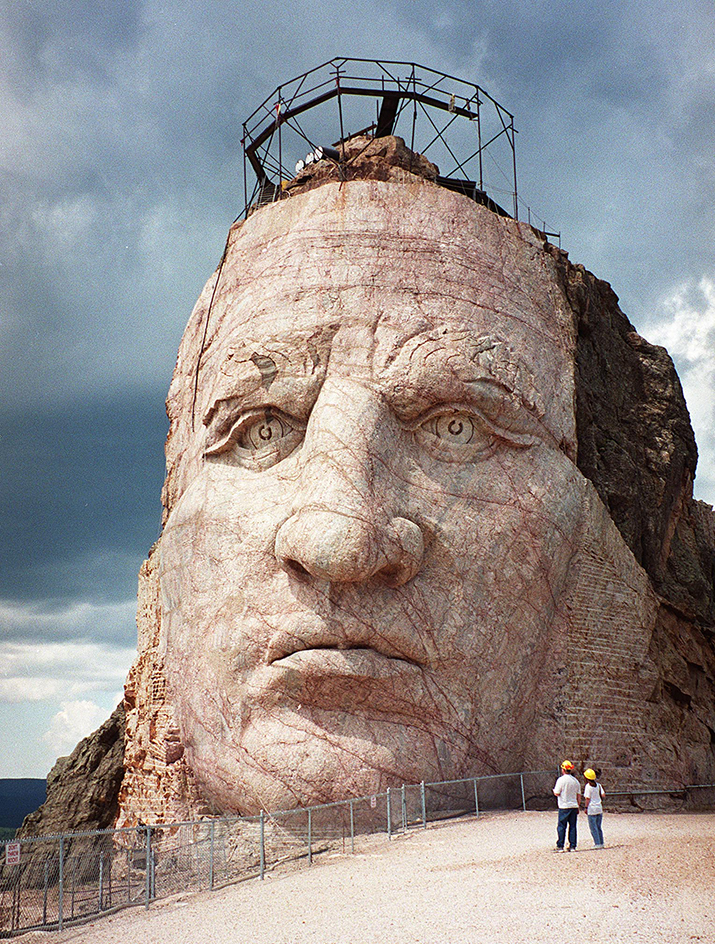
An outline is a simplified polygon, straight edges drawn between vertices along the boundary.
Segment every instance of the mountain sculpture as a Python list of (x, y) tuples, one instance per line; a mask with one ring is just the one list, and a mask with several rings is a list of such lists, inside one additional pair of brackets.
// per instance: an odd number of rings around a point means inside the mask
[(212, 811), (255, 812), (372, 793), (391, 785), (553, 766), (561, 754), (600, 764), (612, 784), (714, 781), (713, 510), (691, 498), (697, 453), (681, 389), (668, 353), (640, 338), (619, 309), (613, 292), (533, 229), (435, 184), (436, 168), (396, 138), (351, 140), (346, 165), (325, 161), (307, 168), (285, 188), (285, 198), (259, 208), (231, 229), (224, 258), (197, 303), (183, 338), (170, 391), (164, 530), (141, 574), (138, 659), (127, 683), (127, 733), (120, 819), (181, 816)]
[(601, 767), (611, 787), (715, 781), (715, 520), (711, 507), (692, 498), (697, 451), (680, 385), (668, 352), (641, 339), (618, 306), (614, 292), (531, 227), (437, 184), (435, 166), (394, 137), (347, 141), (343, 161), (311, 165), (285, 186), (282, 199), (259, 207), (231, 229), (223, 259), (199, 298), (182, 340), (167, 403), (169, 419), (163, 531), (139, 574), (138, 657), (126, 682), (126, 737), (118, 816), (121, 825), (223, 812), (252, 813), (374, 793), (392, 785), (552, 767), (564, 756)]

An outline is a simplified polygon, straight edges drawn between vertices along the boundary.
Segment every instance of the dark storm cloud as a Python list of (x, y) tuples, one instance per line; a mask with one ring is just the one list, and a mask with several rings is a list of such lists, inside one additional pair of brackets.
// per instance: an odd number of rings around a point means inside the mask
[(76, 599), (98, 604), (121, 602), (132, 598), (136, 589), (136, 571), (159, 531), (161, 511), (159, 497), (164, 469), (162, 444), (168, 427), (162, 403), (143, 395), (92, 401), (68, 411), (41, 412), (37, 409), (0, 417), (0, 598), (26, 603), (35, 599), (65, 606)]

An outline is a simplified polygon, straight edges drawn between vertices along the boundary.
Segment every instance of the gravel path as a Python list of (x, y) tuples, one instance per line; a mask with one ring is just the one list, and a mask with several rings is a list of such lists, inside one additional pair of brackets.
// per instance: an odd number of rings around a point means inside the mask
[(300, 871), (270, 873), (264, 882), (254, 880), (219, 890), (158, 901), (148, 909), (129, 909), (62, 933), (32, 932), (18, 938), (23, 944), (72, 942), (76, 944), (323, 944), (522, 944), (555, 944), (565, 939), (591, 944), (715, 942), (715, 814), (608, 814), (604, 817), (605, 851), (593, 851), (585, 817), (579, 817), (581, 847), (576, 853), (554, 854), (556, 813), (529, 812), (497, 814), (433, 826), (392, 839), (374, 838), (367, 852), (345, 857), (319, 857)]

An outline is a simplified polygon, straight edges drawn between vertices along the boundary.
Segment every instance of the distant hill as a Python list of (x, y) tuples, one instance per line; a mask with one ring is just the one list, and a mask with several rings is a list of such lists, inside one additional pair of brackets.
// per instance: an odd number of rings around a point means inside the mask
[(38, 808), (46, 800), (46, 781), (42, 779), (20, 778), (16, 779), (0, 779), (0, 828), (13, 829), (19, 828), (25, 816)]

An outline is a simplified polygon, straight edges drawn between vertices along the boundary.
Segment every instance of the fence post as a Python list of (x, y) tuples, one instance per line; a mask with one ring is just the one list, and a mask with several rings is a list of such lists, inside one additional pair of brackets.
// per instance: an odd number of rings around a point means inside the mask
[(149, 906), (151, 887), (151, 830), (149, 826), (146, 826), (145, 853), (145, 909), (148, 910)]
[(48, 895), (49, 873), (49, 856), (46, 856), (44, 866), (44, 882), (43, 905), (43, 926), (47, 924), (47, 901)]
[(131, 903), (131, 851), (129, 846), (127, 846), (127, 904)]
[(260, 812), (260, 877), (262, 881), (264, 879), (265, 863), (265, 847), (264, 843), (265, 829), (265, 814), (262, 809)]
[(520, 776), (521, 791), (522, 799), (522, 803), (523, 811), (526, 812), (526, 806), (525, 797), (524, 784), (523, 773), (521, 773)]
[(427, 828), (426, 807), (426, 792), (425, 783), (423, 780), (421, 783), (421, 796), (422, 812), (423, 828)]
[(19, 865), (15, 870), (12, 891), (13, 893), (11, 905), (11, 932), (20, 928), (20, 902), (21, 892), (20, 885), (21, 879)]
[(477, 781), (475, 778), (473, 781), (474, 790), (475, 806), (476, 817), (479, 818), (479, 807), (478, 796)]
[(350, 819), (351, 841), (351, 853), (355, 854), (354, 853), (354, 804), (352, 798), (350, 801)]
[(99, 883), (98, 908), (100, 912), (103, 910), (103, 878), (104, 856), (104, 852), (100, 850), (99, 865)]
[(403, 832), (406, 832), (407, 828), (406, 796), (406, 788), (403, 783), (401, 790), (402, 821), (402, 826)]
[(212, 891), (214, 887), (214, 845), (215, 825), (215, 821), (211, 819), (210, 826), (210, 846), (209, 869), (209, 886)]
[(58, 895), (58, 930), (63, 930), (63, 904), (64, 882), (64, 836), (60, 836), (59, 859), (59, 872)]
[(308, 861), (309, 865), (312, 865), (312, 809), (308, 807), (308, 822), (307, 826), (308, 830)]
[(391, 789), (392, 788), (388, 787), (386, 797), (387, 795), (387, 831), (388, 839), (391, 839), (392, 832), (391, 817)]

